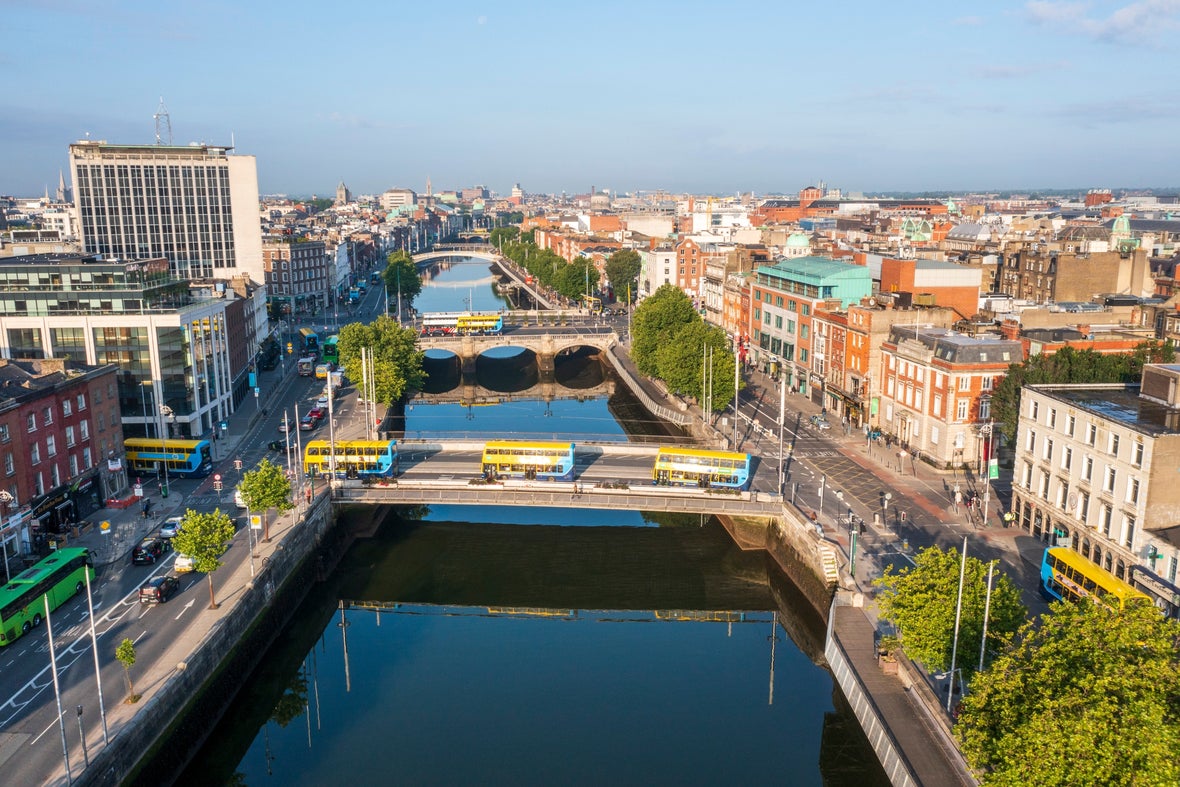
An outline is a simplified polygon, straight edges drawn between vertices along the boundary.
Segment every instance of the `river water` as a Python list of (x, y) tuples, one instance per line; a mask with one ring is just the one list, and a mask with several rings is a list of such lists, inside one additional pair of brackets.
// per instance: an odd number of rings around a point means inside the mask
[[(221, 783), (294, 785), (357, 784), (820, 784), (871, 787), (888, 783), (828, 672), (813, 662), (822, 651), (823, 623), (763, 552), (741, 552), (717, 522), (690, 515), (649, 516), (636, 512), (435, 506), (391, 515), (374, 538), (356, 543), (329, 581), (316, 587), (180, 781), (187, 784)], [(463, 433), (625, 437), (612, 412), (628, 405), (601, 397), (587, 402), (522, 400), (487, 407), (411, 404), (406, 410), (405, 431), (451, 436)], [(486, 265), (471, 262), (436, 271), (416, 305), (422, 311), (454, 310), (499, 308)]]

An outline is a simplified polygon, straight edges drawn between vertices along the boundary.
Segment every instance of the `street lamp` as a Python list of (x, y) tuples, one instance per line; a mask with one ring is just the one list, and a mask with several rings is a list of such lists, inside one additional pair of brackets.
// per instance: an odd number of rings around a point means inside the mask
[(890, 492), (886, 492), (883, 497), (883, 516), (885, 527), (888, 528), (888, 506), (892, 498), (892, 494)]
[(83, 719), (84, 705), (78, 704), (76, 708), (77, 719), (83, 754), (84, 756), (84, 768), (89, 768), (89, 761), (85, 733), (83, 725)]
[(3, 551), (3, 556), (6, 584), (11, 581), (7, 548), (7, 537), (4, 531), (6, 526), (4, 522), (4, 515), (7, 508), (15, 499), (7, 490), (0, 490), (0, 547)]
[(161, 497), (168, 498), (168, 450), (167, 446), (168, 434), (164, 429), (164, 417), (170, 418), (174, 416), (174, 411), (167, 404), (160, 404), (158, 409), (160, 433), (162, 438), (164, 459), (163, 463), (163, 473), (161, 487)]

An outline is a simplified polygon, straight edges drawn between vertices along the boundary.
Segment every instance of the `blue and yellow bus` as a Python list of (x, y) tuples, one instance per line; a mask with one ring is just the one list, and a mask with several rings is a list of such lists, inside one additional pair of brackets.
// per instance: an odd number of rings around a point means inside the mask
[(127, 438), (124, 443), (127, 460), (131, 470), (142, 473), (159, 471), (161, 462), (166, 463), (168, 475), (174, 477), (197, 478), (205, 477), (212, 471), (211, 444), (206, 440), (200, 440), (141, 438)]
[(490, 480), (501, 478), (517, 478), (545, 480), (574, 480), (574, 461), (575, 443), (532, 441), (492, 441), (485, 444), (481, 464), (483, 476)]
[(324, 340), (322, 348), (322, 361), (339, 365), (338, 335), (331, 335)]
[(1131, 599), (1142, 599), (1151, 603), (1148, 596), (1081, 555), (1066, 547), (1049, 547), (1044, 552), (1041, 565), (1041, 594), (1051, 600), (1067, 600), (1075, 602), (1084, 596), (1113, 609), (1122, 609)]
[(476, 334), (501, 334), (503, 327), (503, 319), (501, 314), (492, 312), (441, 312), (424, 314), (422, 321), (422, 334), (427, 335)]
[(304, 471), (309, 476), (331, 477), (334, 471), (336, 478), (393, 478), (398, 472), (398, 459), (396, 441), (392, 440), (377, 441), (361, 440), (342, 441), (312, 440), (306, 444), (304, 455)]
[(85, 588), (87, 571), (92, 580), (95, 575), (89, 551), (84, 548), (60, 548), (29, 568), (14, 576), (0, 590), (0, 646), (9, 644), (42, 623), (45, 613), (45, 598), (48, 598), (50, 611), (54, 610)]
[(653, 467), (653, 483), (657, 485), (709, 487), (732, 489), (745, 489), (749, 483), (751, 459), (750, 454), (700, 449), (682, 448), (659, 448)]
[(299, 332), (304, 354), (318, 354), (320, 346), (319, 334), (311, 328), (301, 328)]

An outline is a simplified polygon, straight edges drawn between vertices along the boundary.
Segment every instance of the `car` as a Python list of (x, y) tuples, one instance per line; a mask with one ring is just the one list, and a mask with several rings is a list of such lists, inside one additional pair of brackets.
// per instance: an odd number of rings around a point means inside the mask
[(323, 393), (317, 400), (316, 404), (318, 408), (327, 408), (329, 404), (329, 397), (327, 393)]
[(174, 562), (173, 569), (176, 573), (186, 573), (194, 570), (193, 559), (189, 556), (178, 554)]
[(283, 440), (273, 440), (268, 443), (268, 449), (271, 451), (286, 451), (286, 442)]
[(152, 577), (147, 583), (139, 588), (139, 603), (163, 603), (180, 590), (179, 578), (169, 575)]
[(154, 564), (164, 557), (170, 549), (170, 542), (157, 537), (146, 537), (132, 551), (132, 564), (137, 565), (149, 565)]
[(311, 431), (317, 428), (320, 424), (320, 419), (309, 416), (305, 416), (301, 419), (299, 428), (303, 431)]
[(823, 415), (812, 415), (809, 420), (817, 429), (826, 430), (831, 428), (830, 424)]
[(315, 418), (321, 420), (327, 416), (327, 411), (317, 406), (309, 411), (306, 415), (309, 417)]
[(241, 493), (240, 488), (234, 488), (234, 502), (237, 507), (243, 509), (247, 508), (248, 506)]
[(159, 535), (164, 538), (173, 538), (179, 532), (183, 518), (182, 516), (173, 516), (166, 519), (159, 531)]
[(289, 422), (286, 420), (284, 420), (279, 423), (277, 428), (280, 433), (287, 433), (289, 430)]

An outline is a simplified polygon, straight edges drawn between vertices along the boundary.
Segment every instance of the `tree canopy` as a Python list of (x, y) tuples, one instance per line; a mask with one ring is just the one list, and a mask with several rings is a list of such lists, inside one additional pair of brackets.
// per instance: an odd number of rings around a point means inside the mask
[(1085, 600), (1075, 604), (1057, 602), (1037, 626), (1030, 622), (1019, 633), (1016, 644), (975, 679), (965, 700), (956, 730), (969, 765), (982, 771), (984, 785), (1176, 785), (1180, 778), (1180, 624), (1164, 617), (1148, 602), (1134, 602), (1119, 612)]
[(234, 524), (230, 517), (218, 508), (211, 512), (200, 512), (189, 509), (183, 517), (181, 526), (173, 540), (173, 544), (177, 552), (191, 558), (194, 570), (207, 575), (210, 598), (210, 608), (217, 608), (211, 575), (224, 564), (221, 558), (234, 535)]
[[(906, 654), (919, 661), (932, 673), (950, 669), (954, 635), (961, 559), (959, 550), (943, 551), (936, 546), (918, 552), (914, 567), (906, 567), (894, 573), (892, 565), (873, 583), (880, 589), (877, 598), (880, 616), (896, 625)], [(987, 563), (968, 556), (965, 570), (956, 667), (961, 667), (963, 680), (968, 683), (978, 664), (987, 591)], [(993, 587), (987, 627), (989, 657), (1003, 649), (1026, 620), (1027, 610), (1020, 599), (1020, 592), (1003, 573), (996, 571), (993, 578)]]
[(426, 378), (423, 366), (424, 353), (417, 349), (417, 333), (411, 328), (403, 328), (393, 318), (380, 316), (370, 323), (351, 323), (340, 329), (338, 343), (340, 362), (350, 380), (357, 381), (364, 379), (361, 358), (361, 348), (370, 348), (373, 352), (376, 401), (389, 405), (401, 398), (407, 391), (420, 389)]
[(658, 289), (635, 309), (632, 319), (632, 356), (639, 370), (650, 376), (659, 376), (657, 353), (660, 348), (671, 342), (679, 331), (702, 320), (687, 295), (675, 285), (665, 284)]
[(501, 253), (523, 267), (541, 283), (568, 298), (575, 300), (587, 291), (587, 285), (592, 292), (598, 287), (599, 274), (592, 260), (580, 257), (570, 263), (550, 249), (538, 249), (534, 243), (535, 233), (531, 231), (520, 235), (516, 241), (504, 239), (500, 246)]
[(637, 282), (642, 266), (642, 259), (637, 251), (631, 249), (625, 249), (614, 253), (607, 260), (605, 264), (605, 273), (612, 286), (616, 299), (628, 299), (628, 292), (633, 300), (637, 291)]
[(1170, 363), (1175, 361), (1174, 346), (1169, 342), (1148, 341), (1141, 344), (1131, 354), (1102, 354), (1088, 348), (1080, 350), (1067, 346), (1051, 355), (1040, 354), (1031, 356), (1022, 363), (1010, 365), (1005, 377), (996, 385), (991, 398), (992, 414), (1009, 443), (1016, 439), (1021, 391), (1025, 385), (1042, 384), (1097, 383), (1125, 383), (1138, 382), (1145, 363)]
[(493, 229), (489, 233), (489, 240), (490, 244), (498, 248), (505, 242), (510, 242), (517, 239), (520, 233), (519, 227), (498, 227)]
[(267, 458), (263, 458), (254, 469), (246, 472), (238, 486), (242, 498), (250, 512), (262, 514), (266, 523), (264, 540), (269, 541), (269, 510), (273, 508), (281, 513), (293, 509), (291, 482), (281, 466), (272, 462)]
[(395, 296), (400, 292), (402, 298), (408, 303), (412, 303), (422, 289), (422, 281), (417, 267), (411, 255), (404, 251), (394, 251), (387, 256), (387, 266), (381, 274), (387, 291)]

